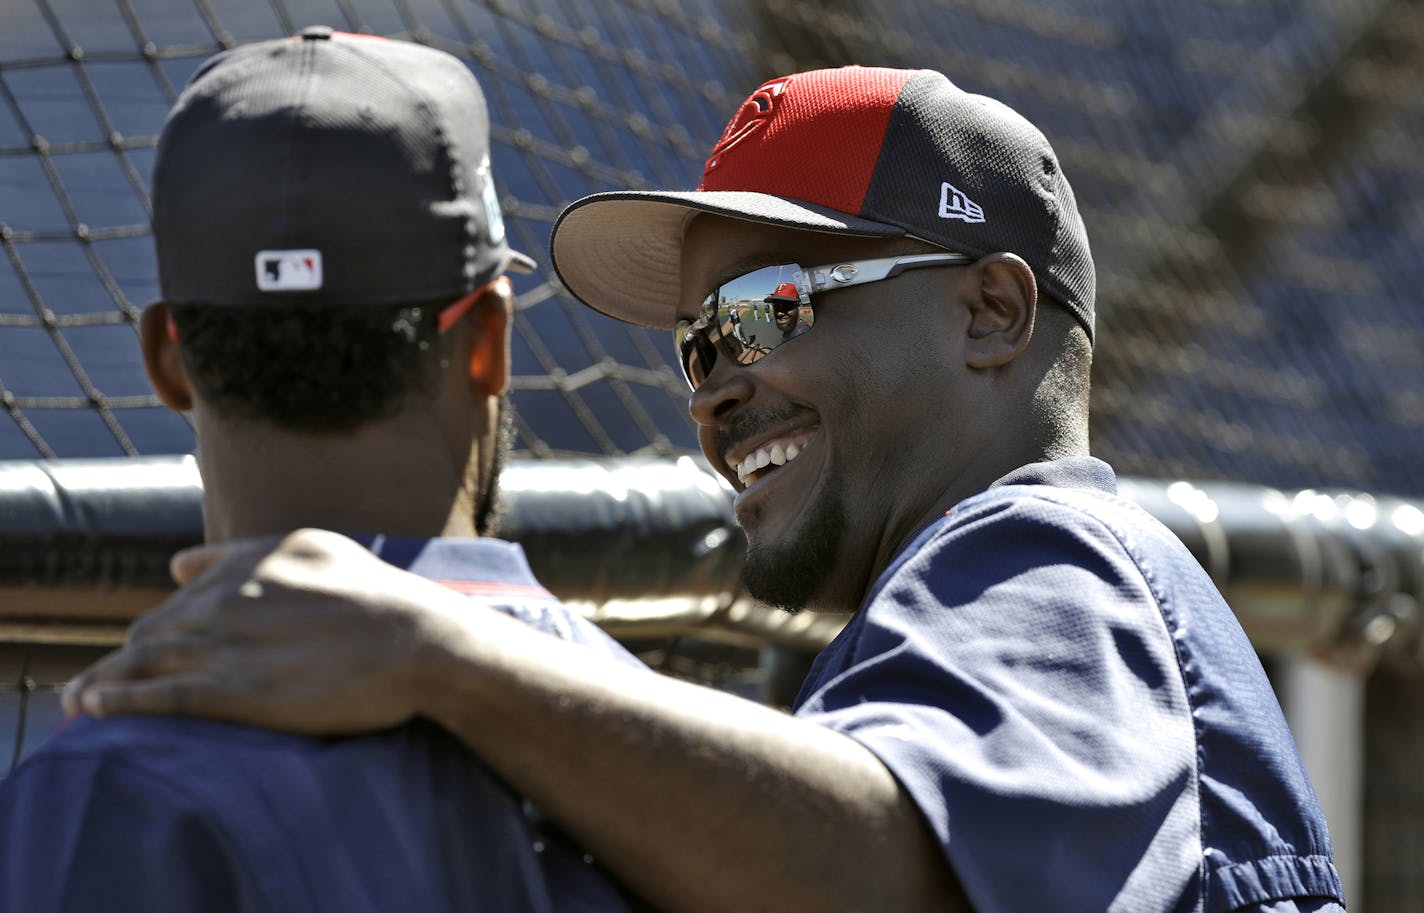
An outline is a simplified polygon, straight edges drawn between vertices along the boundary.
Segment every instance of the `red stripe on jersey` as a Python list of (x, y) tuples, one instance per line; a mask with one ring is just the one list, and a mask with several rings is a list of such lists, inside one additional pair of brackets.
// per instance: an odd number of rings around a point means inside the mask
[(540, 586), (478, 581), (448, 580), (434, 580), (439, 584), (457, 592), (468, 595), (505, 595), (527, 597), (553, 598), (552, 594), (544, 588)]

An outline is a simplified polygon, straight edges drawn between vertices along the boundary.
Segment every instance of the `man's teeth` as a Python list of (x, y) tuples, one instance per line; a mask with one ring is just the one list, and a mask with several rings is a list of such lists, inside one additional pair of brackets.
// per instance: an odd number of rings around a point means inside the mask
[(805, 434), (791, 440), (781, 440), (765, 445), (749, 454), (732, 467), (743, 484), (747, 484), (752, 474), (771, 465), (782, 466), (794, 460), (799, 454), (811, 435)]

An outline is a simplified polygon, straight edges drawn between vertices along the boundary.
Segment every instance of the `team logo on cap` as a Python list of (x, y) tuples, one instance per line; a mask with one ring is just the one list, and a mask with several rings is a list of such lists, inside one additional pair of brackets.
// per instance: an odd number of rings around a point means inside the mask
[(948, 182), (943, 182), (940, 190), (939, 217), (946, 219), (955, 219), (970, 223), (985, 223), (984, 210), (966, 195)]
[(728, 125), (704, 166), (704, 177), (718, 167), (721, 157), (731, 149), (761, 129), (775, 114), (781, 98), (793, 78), (789, 76), (769, 81), (758, 88), (740, 107)]
[(319, 250), (266, 250), (258, 252), (255, 259), (257, 288), (262, 291), (308, 291), (321, 289), (323, 281), (322, 256)]

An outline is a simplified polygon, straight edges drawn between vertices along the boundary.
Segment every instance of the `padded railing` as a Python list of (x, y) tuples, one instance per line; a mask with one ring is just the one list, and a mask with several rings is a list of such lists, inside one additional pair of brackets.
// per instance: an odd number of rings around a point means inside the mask
[[(730, 489), (693, 458), (514, 461), (502, 479), (505, 536), (522, 543), (541, 581), (621, 637), (695, 632), (744, 642), (813, 649), (823, 646), (841, 625), (835, 617), (775, 613), (744, 598), (737, 581), (744, 540), (732, 517)], [(1374, 497), (1366, 493), (1283, 492), (1254, 485), (1123, 479), (1121, 492), (1167, 524), (1207, 569), (1262, 652), (1308, 652), (1355, 669), (1368, 667), (1386, 653), (1416, 664), (1424, 657), (1424, 622), (1418, 604), (1424, 592), (1424, 502)], [(202, 539), (201, 481), (192, 457), (0, 462), (0, 640), (42, 642), (47, 638), (116, 641), (129, 620), (168, 592), (167, 561), (174, 551)]]

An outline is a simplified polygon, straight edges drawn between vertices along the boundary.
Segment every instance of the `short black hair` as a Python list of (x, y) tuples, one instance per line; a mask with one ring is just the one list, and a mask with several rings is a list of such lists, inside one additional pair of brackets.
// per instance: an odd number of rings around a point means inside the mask
[(343, 307), (212, 306), (199, 304), (169, 305), (178, 332), (185, 369), (199, 394), (231, 415), (270, 423), (286, 430), (325, 433), (351, 431), (364, 423), (395, 414), (411, 396), (432, 395), (438, 366), (445, 360), (448, 346), (437, 327), (437, 314), (449, 301), (411, 305)]

